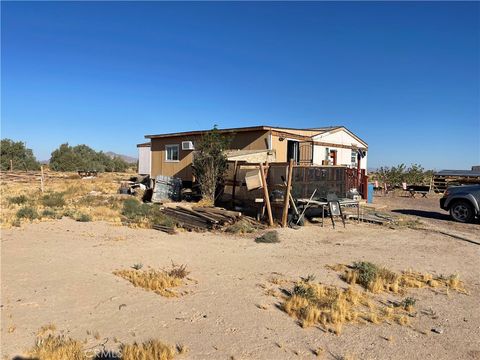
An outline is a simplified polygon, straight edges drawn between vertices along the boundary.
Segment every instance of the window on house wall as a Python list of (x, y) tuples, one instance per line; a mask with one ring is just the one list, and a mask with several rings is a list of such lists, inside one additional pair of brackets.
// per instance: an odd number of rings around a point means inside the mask
[(165, 146), (166, 156), (166, 161), (179, 161), (179, 145), (177, 144), (173, 145), (167, 145)]
[(351, 162), (352, 166), (356, 166), (357, 164), (357, 150), (351, 150)]

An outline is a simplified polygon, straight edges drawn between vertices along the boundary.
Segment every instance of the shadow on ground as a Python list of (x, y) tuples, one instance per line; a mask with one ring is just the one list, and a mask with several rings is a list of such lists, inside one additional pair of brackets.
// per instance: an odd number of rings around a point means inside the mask
[(452, 220), (448, 214), (441, 213), (432, 211), (419, 210), (413, 209), (393, 209), (395, 210), (390, 210), (395, 213), (399, 213), (405, 215), (411, 215), (425, 218), (432, 219), (448, 221), (452, 221)]

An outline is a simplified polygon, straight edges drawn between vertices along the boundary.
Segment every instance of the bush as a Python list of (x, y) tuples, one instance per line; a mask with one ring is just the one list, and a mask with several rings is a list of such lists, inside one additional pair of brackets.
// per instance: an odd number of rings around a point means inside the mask
[(135, 198), (130, 198), (126, 200), (125, 199), (121, 213), (126, 219), (132, 222), (140, 222), (144, 221), (150, 225), (156, 224), (166, 226), (173, 227), (177, 224), (173, 219), (163, 214), (158, 206), (146, 204), (140, 202)]
[(43, 219), (44, 218), (56, 218), (58, 217), (56, 212), (54, 210), (48, 209), (44, 209), (46, 210), (43, 210), (41, 215)]
[(259, 237), (258, 236), (255, 240), (256, 243), (279, 243), (280, 241), (278, 237), (278, 233), (275, 231), (271, 231), (267, 232), (263, 235)]
[(358, 278), (357, 283), (367, 288), (370, 283), (373, 282), (378, 275), (379, 269), (374, 263), (368, 262), (363, 261), (361, 262), (354, 262), (352, 268), (358, 272)]
[(11, 204), (15, 204), (19, 205), (27, 203), (28, 199), (27, 196), (23, 195), (18, 195), (20, 196), (10, 197), (8, 200), (9, 203)]
[(135, 198), (130, 198), (126, 200), (125, 199), (121, 213), (125, 217), (130, 220), (140, 220), (146, 218), (150, 211), (150, 206), (146, 204), (141, 203)]
[(47, 194), (42, 197), (42, 204), (47, 207), (62, 207), (65, 205), (64, 194), (59, 192), (53, 192), (48, 194)]
[(92, 217), (90, 215), (82, 213), (79, 213), (75, 218), (76, 221), (81, 222), (88, 222), (92, 221)]
[(16, 214), (16, 217), (20, 219), (26, 219), (33, 220), (39, 218), (39, 215), (36, 209), (32, 207), (25, 206), (18, 210)]

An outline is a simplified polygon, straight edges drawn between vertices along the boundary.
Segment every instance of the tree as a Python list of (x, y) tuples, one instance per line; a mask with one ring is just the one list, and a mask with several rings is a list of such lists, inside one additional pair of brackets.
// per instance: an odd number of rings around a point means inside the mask
[(209, 202), (214, 203), (216, 190), (217, 186), (222, 179), (227, 167), (227, 158), (224, 152), (228, 147), (229, 143), (229, 139), (222, 135), (218, 130), (216, 124), (213, 129), (202, 136), (201, 140), (196, 145), (196, 150), (193, 156), (193, 164), (192, 162), (193, 173), (200, 185), (203, 198)]
[(67, 171), (90, 170), (95, 170), (101, 172), (111, 172), (116, 171), (120, 172), (124, 171), (128, 168), (128, 164), (124, 160), (119, 157), (112, 158), (101, 151), (98, 152), (88, 146), (83, 144), (72, 147), (67, 143), (60, 145), (60, 147), (52, 152), (50, 162), (50, 169), (57, 171)]
[(18, 170), (38, 170), (40, 167), (40, 165), (33, 154), (32, 150), (27, 148), (23, 142), (16, 142), (10, 139), (1, 139), (1, 170), (5, 171), (10, 169), (11, 164), (13, 165), (13, 169)]

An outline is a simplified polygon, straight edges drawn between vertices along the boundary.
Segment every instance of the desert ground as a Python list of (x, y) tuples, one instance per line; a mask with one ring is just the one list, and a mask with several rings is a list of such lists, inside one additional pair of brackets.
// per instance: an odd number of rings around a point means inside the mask
[[(480, 224), (455, 224), (438, 207), (438, 197), (420, 199), (376, 196), (374, 202), (375, 209), (419, 220), (420, 225), (412, 227), (390, 227), (349, 221), (346, 226), (333, 229), (327, 220), (325, 227), (310, 224), (299, 229), (277, 229), (280, 243), (255, 243), (258, 233), (241, 235), (221, 233), (180, 232), (173, 235), (149, 229), (137, 229), (103, 221), (81, 222), (66, 218), (33, 223), (2, 230), (1, 243), (1, 341), (3, 358), (25, 355), (35, 342), (35, 336), (41, 327), (52, 323), (58, 333), (83, 341), (88, 349), (116, 349), (119, 343), (141, 342), (153, 338), (173, 345), (180, 344), (189, 350), (174, 357), (180, 359), (282, 359), (305, 358), (346, 359), (480, 359), (480, 245)], [(296, 319), (281, 310), (281, 289), (312, 273), (316, 281), (345, 288), (349, 286), (327, 265), (350, 264), (356, 261), (369, 261), (397, 272), (409, 269), (438, 275), (458, 274), (469, 294), (430, 288), (409, 289), (407, 295), (417, 300), (407, 327), (391, 322), (374, 323), (356, 322), (345, 324), (341, 333), (336, 334), (316, 326), (302, 328)], [(179, 296), (165, 297), (138, 287), (113, 274), (115, 270), (128, 268), (141, 263), (144, 268), (167, 269), (172, 263), (186, 265), (190, 273), (181, 287), (175, 289)], [(393, 298), (393, 294), (381, 293), (376, 297), (380, 302)]]

